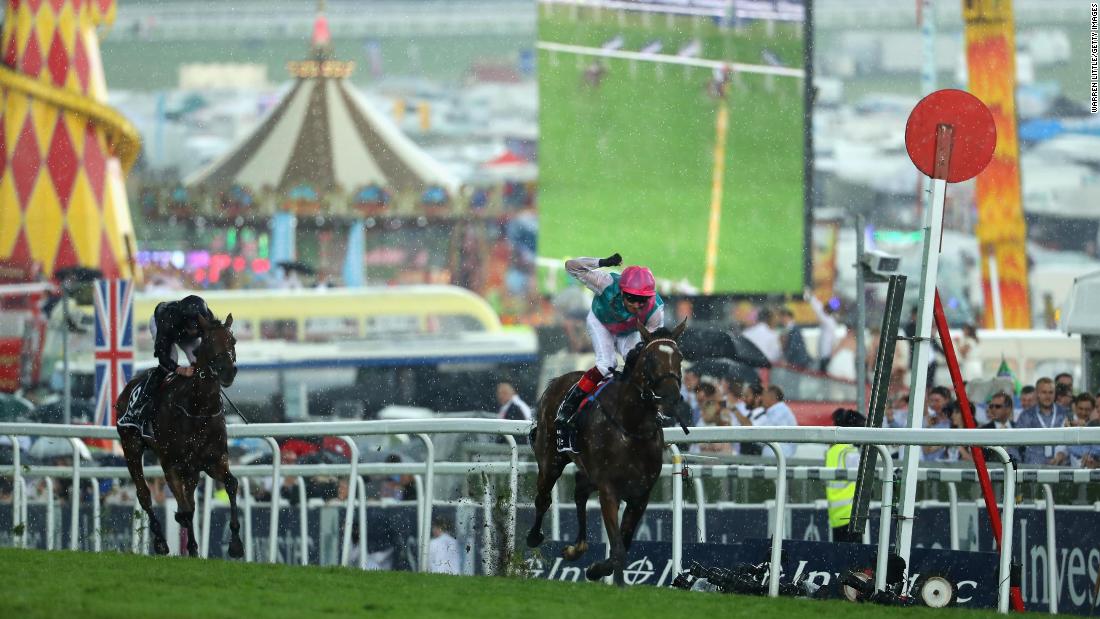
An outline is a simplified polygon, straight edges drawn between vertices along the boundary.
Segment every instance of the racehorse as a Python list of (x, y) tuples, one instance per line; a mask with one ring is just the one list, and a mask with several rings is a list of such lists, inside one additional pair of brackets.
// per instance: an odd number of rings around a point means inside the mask
[[(570, 388), (582, 375), (574, 371), (553, 380), (540, 398), (538, 406), (538, 424), (533, 443), (538, 469), (535, 520), (527, 536), (527, 545), (533, 549), (543, 542), (542, 520), (551, 503), (551, 491), (566, 465), (572, 460), (577, 466), (574, 498), (577, 509), (578, 532), (576, 541), (562, 552), (565, 560), (576, 560), (587, 551), (586, 503), (592, 491), (598, 491), (604, 525), (611, 548), (609, 559), (591, 565), (586, 572), (588, 580), (597, 580), (613, 574), (615, 584), (623, 586), (623, 567), (636, 527), (646, 510), (652, 489), (661, 472), (664, 443), (659, 414), (673, 416), (680, 401), (682, 355), (677, 342), (686, 327), (686, 321), (671, 331), (663, 327), (651, 333), (639, 324), (642, 341), (640, 351), (629, 360), (623, 376), (605, 384), (583, 411), (577, 430), (578, 454), (563, 454), (556, 451), (553, 421), (558, 407)], [(619, 525), (619, 502), (627, 503)]]
[[(189, 377), (173, 374), (163, 383), (156, 407), (152, 413), (153, 437), (143, 436), (142, 430), (131, 426), (117, 426), (127, 464), (141, 507), (148, 516), (156, 553), (163, 555), (170, 552), (159, 521), (153, 510), (149, 491), (143, 472), (143, 454), (148, 447), (157, 454), (168, 484), (178, 504), (175, 520), (188, 531), (187, 548), (189, 556), (197, 556), (198, 546), (193, 526), (195, 488), (201, 471), (224, 484), (230, 500), (232, 538), (227, 552), (231, 558), (241, 558), (244, 553), (236, 502), (238, 481), (229, 471), (226, 424), (221, 403), (221, 387), (230, 387), (236, 375), (235, 339), (230, 329), (233, 321), (231, 313), (223, 324), (200, 317), (201, 343), (195, 350), (194, 374)], [(114, 405), (119, 417), (124, 413), (132, 391), (146, 379), (144, 372), (130, 381)]]

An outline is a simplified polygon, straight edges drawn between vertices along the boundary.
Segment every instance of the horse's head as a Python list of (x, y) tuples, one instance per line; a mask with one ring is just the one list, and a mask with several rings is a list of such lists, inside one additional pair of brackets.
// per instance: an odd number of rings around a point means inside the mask
[(198, 320), (202, 331), (202, 341), (200, 345), (195, 351), (198, 367), (210, 369), (223, 387), (231, 386), (237, 373), (235, 348), (236, 340), (231, 331), (233, 320), (232, 314), (228, 314), (224, 324), (216, 320), (210, 321), (200, 316)]
[(675, 414), (676, 407), (682, 400), (681, 390), (683, 357), (677, 342), (686, 328), (686, 320), (672, 330), (663, 327), (651, 333), (643, 325), (639, 325), (639, 331), (642, 337), (642, 348), (635, 363), (632, 374), (642, 392), (643, 396), (655, 400), (661, 413), (670, 416)]

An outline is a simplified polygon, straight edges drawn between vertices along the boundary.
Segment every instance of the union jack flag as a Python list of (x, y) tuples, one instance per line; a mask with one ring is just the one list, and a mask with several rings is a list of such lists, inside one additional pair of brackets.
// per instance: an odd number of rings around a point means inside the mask
[(133, 283), (127, 279), (96, 280), (94, 288), (95, 322), (95, 363), (96, 385), (95, 425), (112, 426), (116, 423), (114, 404), (127, 383), (133, 375), (134, 350), (133, 327)]

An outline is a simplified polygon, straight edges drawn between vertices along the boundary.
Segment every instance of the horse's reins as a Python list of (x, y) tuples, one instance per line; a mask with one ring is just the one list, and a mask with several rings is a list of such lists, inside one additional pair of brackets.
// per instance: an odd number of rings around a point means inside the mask
[[(631, 433), (613, 416), (604, 411), (604, 415), (619, 431), (623, 436), (641, 440), (650, 438), (650, 436)], [(627, 383), (638, 390), (640, 397), (644, 400), (654, 401), (659, 405), (662, 398), (651, 388), (647, 390), (633, 383)], [(648, 342), (639, 353), (639, 358), (654, 344), (662, 343), (678, 346), (676, 342), (669, 338), (659, 338)], [(667, 378), (675, 379), (678, 389), (682, 386), (681, 377), (672, 372), (670, 372), (654, 380), (658, 384)], [(683, 420), (677, 419), (685, 434), (690, 433)], [(594, 399), (597, 410), (604, 410), (598, 400)], [(660, 426), (654, 434), (660, 435)]]
[(246, 423), (244, 424), (250, 424), (250, 423), (240, 410), (232, 401), (220, 386), (219, 387), (221, 394), (234, 410), (239, 417)]
[[(662, 399), (651, 387), (647, 392), (640, 387), (635, 385), (639, 392), (640, 396), (644, 400), (653, 400), (659, 405)], [(670, 372), (652, 381), (658, 384), (666, 379), (671, 378), (676, 381), (678, 390), (682, 388), (682, 377), (672, 372)], [(643, 353), (652, 345), (658, 343), (670, 344), (678, 349), (678, 343), (669, 338), (660, 338), (649, 341), (639, 354)], [(685, 434), (691, 434), (685, 421), (677, 417), (676, 420)]]
[[(200, 380), (204, 380), (208, 375), (212, 378), (218, 379), (219, 374), (212, 363), (207, 367), (197, 368), (195, 374)], [(225, 400), (233, 408), (237, 415), (239, 415), (246, 425), (250, 423), (237, 406), (233, 402), (225, 392), (223, 388), (219, 385), (218, 389), (220, 394)], [(185, 410), (184, 411), (187, 416), (195, 418), (201, 418), (208, 417), (212, 418), (224, 414), (224, 409), (220, 409), (217, 414), (209, 416), (198, 416), (192, 415)], [(225, 351), (227, 355), (229, 351)]]

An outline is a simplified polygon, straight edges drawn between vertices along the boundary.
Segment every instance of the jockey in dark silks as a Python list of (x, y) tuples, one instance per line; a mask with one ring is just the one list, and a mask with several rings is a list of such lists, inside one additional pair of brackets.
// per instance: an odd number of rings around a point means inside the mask
[(575, 452), (574, 443), (577, 410), (584, 398), (591, 394), (605, 377), (611, 374), (617, 365), (616, 351), (626, 359), (628, 354), (642, 340), (637, 326), (643, 323), (648, 331), (654, 331), (664, 325), (663, 299), (655, 292), (655, 278), (649, 268), (629, 265), (621, 274), (600, 271), (596, 268), (621, 265), (623, 259), (617, 253), (607, 258), (579, 258), (566, 261), (565, 265), (568, 273), (595, 293), (586, 323), (596, 357), (596, 365), (587, 371), (568, 393), (558, 410), (555, 421), (558, 452)]
[(182, 367), (178, 363), (177, 346), (182, 349), (191, 366), (195, 363), (194, 351), (201, 342), (201, 332), (199, 317), (212, 321), (214, 318), (205, 301), (197, 295), (190, 295), (178, 301), (160, 303), (156, 306), (150, 328), (154, 343), (154, 355), (160, 364), (150, 370), (147, 378), (140, 388), (136, 389), (126, 412), (118, 421), (118, 425), (130, 425), (140, 428), (147, 411), (156, 409), (151, 404), (163, 380), (172, 373), (190, 377), (194, 371), (193, 367)]

